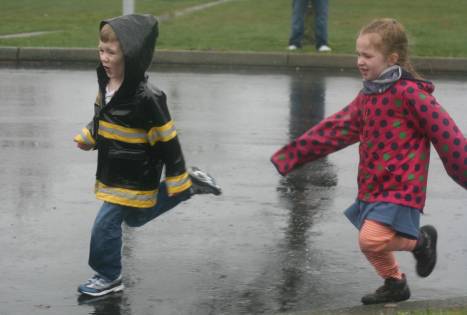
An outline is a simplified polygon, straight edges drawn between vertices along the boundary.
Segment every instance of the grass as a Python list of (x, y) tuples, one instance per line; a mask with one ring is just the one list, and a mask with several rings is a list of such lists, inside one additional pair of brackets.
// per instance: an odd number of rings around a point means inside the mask
[(405, 311), (399, 311), (395, 314), (397, 315), (467, 315), (467, 310), (465, 309), (454, 309), (450, 310), (425, 310)]
[[(418, 0), (395, 0), (382, 2), (371, 0), (331, 0), (329, 11), (329, 39), (335, 53), (354, 54), (355, 35), (362, 26), (377, 17), (394, 17), (405, 25), (410, 39), (412, 54), (418, 56), (467, 57), (467, 24), (464, 19), (467, 8), (467, 0), (434, 1)], [(283, 52), (286, 46), (290, 27), (290, 0), (234, 0), (207, 9), (161, 22), (158, 48), (165, 49), (247, 51)], [(0, 35), (36, 31), (61, 31), (40, 36), (10, 39), (0, 39), (0, 46), (88, 47), (95, 47), (97, 40), (97, 26), (100, 20), (121, 14), (121, 1), (108, 0), (2, 0), (0, 6)], [(135, 0), (136, 12), (153, 14), (159, 16), (169, 14), (182, 9), (209, 2), (214, 0)], [(304, 52), (314, 52), (313, 46), (306, 46)]]

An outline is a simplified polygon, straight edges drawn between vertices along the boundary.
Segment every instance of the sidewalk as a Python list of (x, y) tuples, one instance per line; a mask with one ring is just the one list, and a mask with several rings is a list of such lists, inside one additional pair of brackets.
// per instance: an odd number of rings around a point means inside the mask
[[(356, 57), (352, 55), (326, 54), (309, 54), (285, 52), (281, 53), (202, 51), (173, 51), (156, 49), (154, 63), (162, 65), (223, 66), (232, 67), (237, 66), (287, 68), (317, 68), (347, 70), (355, 70)], [(30, 64), (77, 64), (84, 63), (95, 64), (97, 60), (97, 50), (82, 48), (30, 48), (0, 47), (0, 64), (4, 64), (20, 66), (26, 66)], [(467, 58), (444, 58), (414, 57), (412, 60), (416, 69), (422, 72), (448, 72), (467, 73)]]

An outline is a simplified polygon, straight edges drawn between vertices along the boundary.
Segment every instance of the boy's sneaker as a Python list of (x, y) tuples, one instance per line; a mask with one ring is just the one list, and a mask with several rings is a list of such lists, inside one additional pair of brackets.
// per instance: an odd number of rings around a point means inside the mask
[(403, 278), (399, 279), (391, 278), (385, 279), (384, 285), (378, 288), (374, 293), (363, 296), (361, 300), (363, 304), (367, 305), (370, 304), (377, 304), (382, 303), (397, 302), (406, 300), (410, 298), (410, 290), (407, 284), (405, 274), (403, 274)]
[(436, 264), (437, 258), (436, 246), (437, 242), (437, 232), (435, 228), (431, 225), (427, 225), (420, 228), (420, 236), (416, 247), (412, 252), (416, 260), (416, 270), (417, 274), (421, 277), (426, 277), (430, 275), (434, 268)]
[(220, 195), (222, 192), (221, 188), (217, 185), (213, 177), (196, 167), (192, 167), (189, 171), (190, 178), (192, 182), (192, 190), (193, 194), (209, 194)]
[(101, 276), (96, 274), (78, 287), (78, 292), (88, 295), (96, 297), (105, 295), (114, 292), (118, 292), (123, 290), (124, 288), (121, 275), (114, 281), (110, 281)]

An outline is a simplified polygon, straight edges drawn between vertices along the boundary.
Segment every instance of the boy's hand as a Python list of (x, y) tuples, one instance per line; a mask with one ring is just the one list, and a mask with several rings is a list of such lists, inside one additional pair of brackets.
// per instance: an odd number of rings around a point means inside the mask
[(76, 142), (78, 148), (80, 148), (82, 150), (88, 151), (92, 149), (93, 149), (94, 146), (92, 145), (80, 142), (78, 142), (78, 141), (74, 139), (73, 141)]

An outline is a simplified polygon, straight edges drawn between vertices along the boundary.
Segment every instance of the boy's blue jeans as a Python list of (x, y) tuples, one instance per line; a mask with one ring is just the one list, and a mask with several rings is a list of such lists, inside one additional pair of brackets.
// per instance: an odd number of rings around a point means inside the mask
[(100, 275), (111, 281), (116, 279), (121, 273), (122, 267), (121, 257), (122, 243), (122, 223), (124, 222), (131, 227), (137, 227), (141, 226), (167, 211), (175, 207), (181, 202), (190, 198), (192, 193), (188, 190), (175, 196), (168, 196), (165, 182), (161, 182), (158, 194), (158, 202), (153, 208), (136, 208), (104, 202), (96, 217), (92, 230), (90, 246), (89, 263), (90, 267)]

